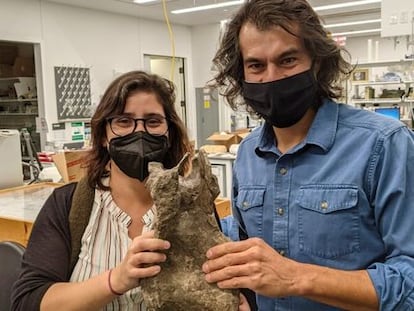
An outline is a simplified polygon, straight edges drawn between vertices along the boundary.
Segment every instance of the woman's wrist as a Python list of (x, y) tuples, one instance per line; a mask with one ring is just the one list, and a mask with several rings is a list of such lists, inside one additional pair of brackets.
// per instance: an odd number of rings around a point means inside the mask
[(124, 294), (114, 289), (111, 282), (113, 281), (111, 281), (112, 273), (113, 269), (110, 269), (108, 273), (107, 282), (108, 280), (108, 287), (111, 293), (112, 294), (116, 296), (120, 296)]

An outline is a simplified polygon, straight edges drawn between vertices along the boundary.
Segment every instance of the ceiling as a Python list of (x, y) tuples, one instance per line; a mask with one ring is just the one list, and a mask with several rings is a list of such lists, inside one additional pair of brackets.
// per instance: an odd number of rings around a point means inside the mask
[[(172, 14), (170, 11), (180, 9), (229, 1), (227, 0), (166, 0), (165, 4), (167, 9), (169, 21), (174, 24), (191, 26), (216, 23), (228, 18), (236, 11), (239, 5), (235, 5), (221, 8), (182, 14)], [(164, 20), (163, 2), (160, 0), (154, 3), (140, 4), (132, 3), (132, 0), (45, 0), (47, 1), (97, 10), (112, 12), (157, 20)], [(348, 22), (359, 21), (363, 21), (375, 19), (381, 19), (381, 2), (376, 3), (367, 4), (356, 7), (349, 7), (345, 9), (340, 9), (317, 11), (321, 15), (326, 25)], [(328, 28), (333, 34), (359, 30), (381, 28), (380, 22), (363, 25), (345, 26)], [(314, 8), (327, 5), (348, 2), (352, 0), (308, 0)], [(366, 33), (362, 35), (369, 35), (374, 33)]]

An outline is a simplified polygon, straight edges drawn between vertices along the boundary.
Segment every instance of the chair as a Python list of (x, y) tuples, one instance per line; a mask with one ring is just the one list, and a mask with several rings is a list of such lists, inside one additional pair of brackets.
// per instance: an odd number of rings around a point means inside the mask
[(0, 302), (1, 310), (8, 311), (10, 310), (11, 300), (11, 290), (14, 283), (17, 279), (20, 273), (22, 257), (25, 251), (25, 247), (17, 242), (11, 241), (2, 241), (0, 244)]

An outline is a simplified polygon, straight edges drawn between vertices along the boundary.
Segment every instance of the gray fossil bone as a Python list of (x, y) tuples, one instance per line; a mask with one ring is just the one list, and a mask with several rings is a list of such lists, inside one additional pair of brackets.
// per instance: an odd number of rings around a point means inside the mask
[(205, 153), (201, 151), (192, 159), (192, 166), (191, 173), (185, 177), (181, 176), (186, 157), (174, 168), (167, 170), (159, 163), (150, 163), (149, 168), (150, 173), (146, 183), (157, 208), (156, 222), (154, 228), (156, 237), (171, 241), (171, 247), (167, 252), (167, 261), (161, 264), (161, 271), (156, 277), (142, 279), (140, 283), (145, 303), (148, 311), (238, 311), (239, 299), (239, 290), (225, 290), (218, 288), (216, 284), (210, 284), (206, 282), (201, 268), (206, 259), (205, 253), (210, 247), (229, 240), (220, 231), (214, 216), (214, 201), (219, 193), (219, 189), (216, 177), (212, 174), (210, 165)]

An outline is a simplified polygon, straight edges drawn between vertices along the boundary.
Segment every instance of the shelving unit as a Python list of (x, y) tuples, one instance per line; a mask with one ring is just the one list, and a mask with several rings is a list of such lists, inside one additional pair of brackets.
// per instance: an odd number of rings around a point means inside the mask
[[(369, 70), (368, 81), (350, 81), (350, 91), (348, 95), (349, 101), (352, 105), (366, 109), (373, 109), (376, 107), (400, 107), (401, 113), (401, 120), (411, 124), (411, 119), (413, 115), (414, 97), (414, 60), (391, 60), (389, 61), (380, 61), (368, 63), (361, 63), (357, 64), (357, 69), (364, 68)], [(385, 73), (395, 73), (395, 78), (391, 80), (385, 79)]]
[[(353, 83), (354, 93), (352, 100), (354, 104), (362, 106), (371, 105), (381, 105), (388, 104), (392, 105), (410, 103), (414, 101), (412, 88), (414, 87), (414, 81), (386, 81), (382, 82), (361, 82)], [(390, 86), (394, 85), (397, 86), (398, 88), (403, 94), (401, 97), (374, 97), (364, 96), (364, 98), (361, 98), (360, 93), (360, 86), (375, 88), (375, 94), (377, 95), (378, 87)], [(410, 94), (410, 97), (407, 97), (407, 94)]]
[[(26, 128), (31, 134), (34, 143), (38, 148), (40, 145), (40, 135), (36, 131), (36, 119), (39, 115), (38, 102), (36, 95), (36, 90), (35, 79), (30, 77), (12, 77), (4, 78), (0, 78), (0, 128), (21, 130), (22, 128)], [(15, 83), (22, 83), (30, 81), (30, 86), (25, 94), (22, 95), (20, 90), (16, 89)], [(30, 96), (34, 98), (26, 98)]]

